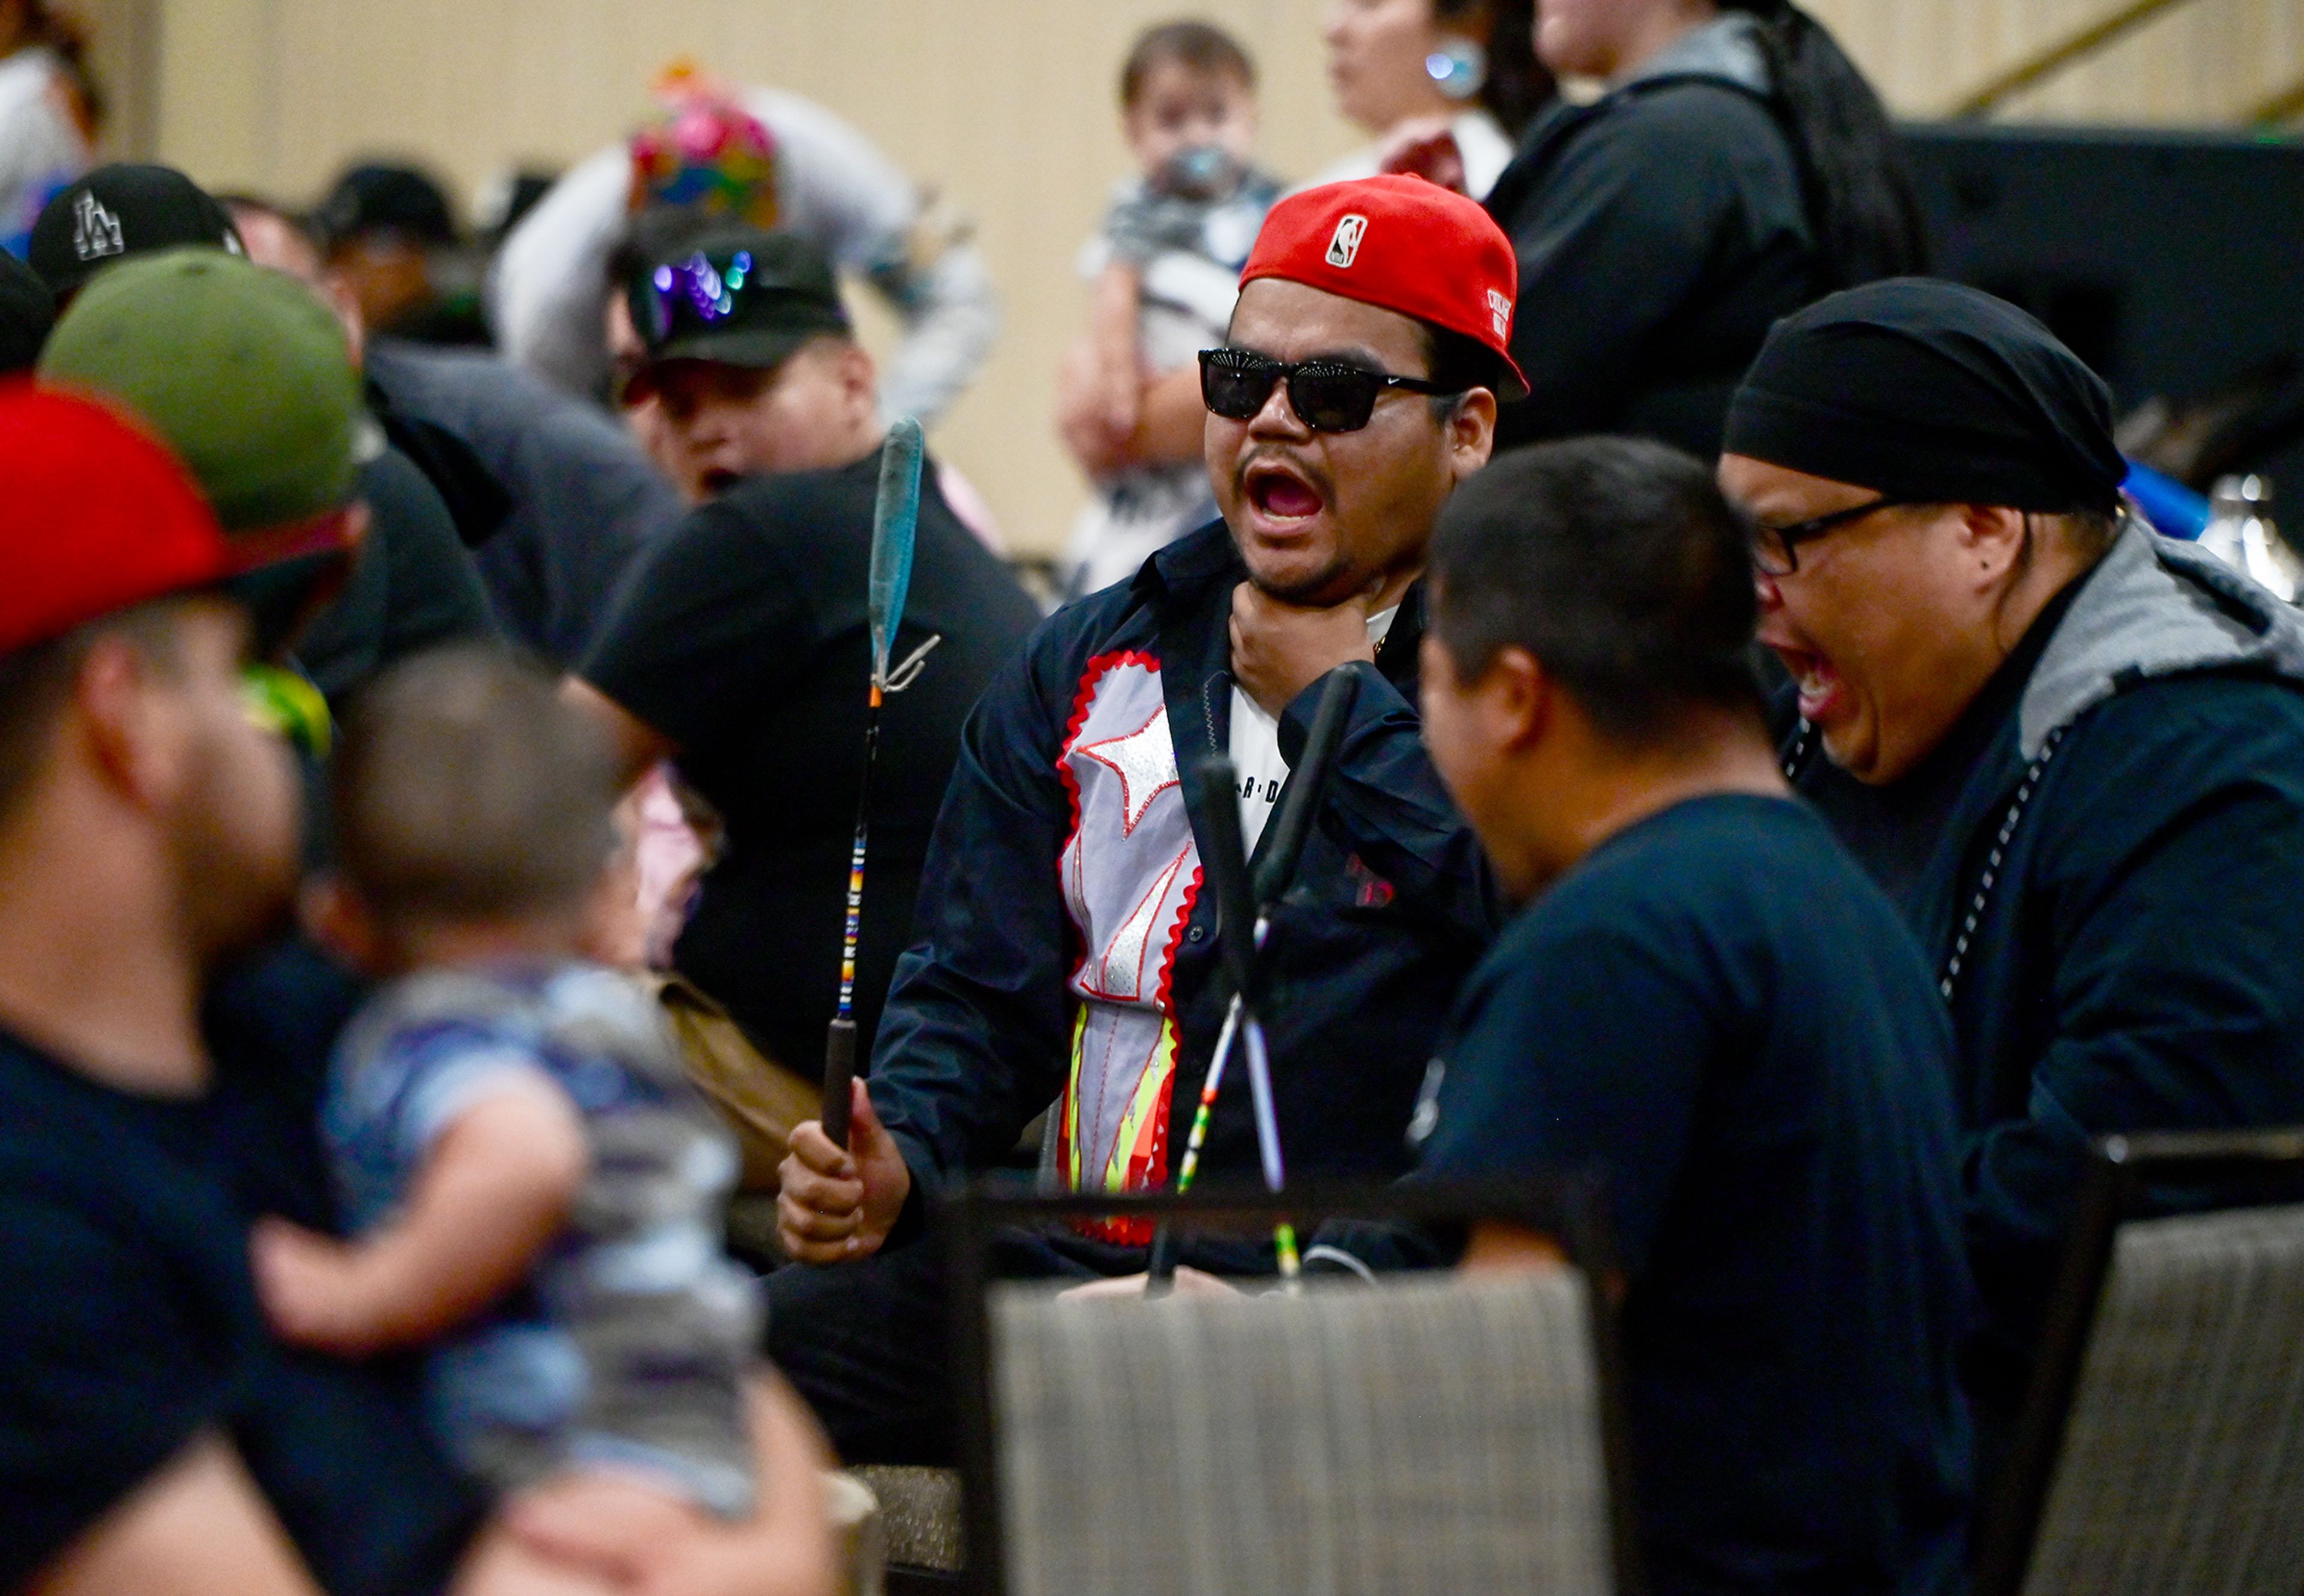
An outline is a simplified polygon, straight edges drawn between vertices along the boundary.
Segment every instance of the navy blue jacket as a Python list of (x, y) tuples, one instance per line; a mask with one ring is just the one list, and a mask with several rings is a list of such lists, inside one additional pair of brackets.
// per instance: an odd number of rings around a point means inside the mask
[[(934, 1189), (1000, 1160), (1065, 1087), (1077, 1003), (1065, 984), (1083, 953), (1060, 886), (1058, 864), (1075, 819), (1059, 761), (1097, 666), (1123, 654), (1157, 664), (1178, 766), (1228, 746), (1230, 595), (1247, 573), (1221, 522), (1164, 548), (1132, 579), (1068, 607), (1046, 621), (972, 710), (928, 858), (911, 947), (899, 964), (883, 1017), (868, 1085), (876, 1109), (900, 1145), (919, 1188)], [(1403, 1131), (1450, 1000), (1502, 920), (1478, 843), (1450, 802), (1422, 746), (1414, 698), (1422, 611), (1420, 583), (1400, 611), (1363, 681), (1294, 889), (1279, 907), (1266, 944), (1273, 978), (1263, 1009), (1289, 1175), (1387, 1178), (1409, 1167)], [(1181, 1151), (1230, 994), (1217, 975), (1219, 938), (1247, 930), (1220, 926), (1212, 894), (1196, 894), (1176, 941), (1168, 987), (1180, 1034), (1165, 1160), (1146, 1184), (1162, 1184)], [(1251, 1180), (1258, 1167), (1244, 1069), (1231, 1069), (1214, 1114), (1200, 1178)], [(1317, 684), (1289, 707), (1280, 725), (1283, 753), (1300, 755)]]
[[(1948, 741), (1973, 739), (1936, 802), (1902, 818), (1902, 837), (1876, 828), (1877, 795), (1859, 793), (1802, 740), (1793, 777), (1870, 866), (1905, 845), (1903, 879), (1888, 881), (1948, 992), (1959, 1051), (1966, 1231), (1987, 1320), (1971, 1363), (1971, 1388), (1987, 1413), (2004, 1416), (2020, 1396), (2091, 1137), (2127, 1131), (2304, 1124), (2304, 624), (2294, 611), (2189, 545), (2173, 544), (2130, 524), (2102, 562), (2062, 598), (1978, 701), (1984, 724), (1956, 728)], [(2015, 825), (2000, 842), (2015, 799), (2036, 771)]]

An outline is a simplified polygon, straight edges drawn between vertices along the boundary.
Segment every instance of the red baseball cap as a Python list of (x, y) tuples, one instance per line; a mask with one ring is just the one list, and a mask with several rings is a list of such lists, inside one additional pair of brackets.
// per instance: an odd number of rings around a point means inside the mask
[(165, 447), (114, 411), (86, 397), (15, 381), (0, 386), (0, 654), (52, 639), (108, 615), (166, 595), (220, 584), (244, 569), (192, 478)]
[(1418, 175), (1388, 175), (1323, 185), (1283, 198), (1269, 212), (1240, 280), (1242, 285), (1263, 276), (1289, 280), (1393, 311), (1460, 334), (1489, 349), (1498, 359), (1504, 378), (1495, 386), (1501, 400), (1524, 398), (1529, 384), (1508, 351), (1517, 287), (1517, 262), (1509, 239), (1479, 204)]

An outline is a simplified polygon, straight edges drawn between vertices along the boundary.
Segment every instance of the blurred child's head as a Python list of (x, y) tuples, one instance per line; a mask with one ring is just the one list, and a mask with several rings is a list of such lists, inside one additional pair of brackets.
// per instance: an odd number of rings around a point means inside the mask
[(1233, 163), (1244, 166), (1251, 156), (1257, 124), (1254, 67), (1244, 49), (1226, 32), (1204, 21), (1181, 21), (1153, 26), (1139, 37), (1124, 62), (1120, 84), (1124, 134), (1143, 174), (1157, 179), (1181, 154), (1198, 149), (1219, 149)]
[(330, 910), (332, 939), (372, 970), (431, 962), (425, 949), (445, 945), (444, 934), (485, 927), (510, 937), (509, 950), (563, 955), (578, 951), (618, 843), (613, 818), (617, 785), (611, 751), (595, 724), (561, 699), (554, 676), (498, 648), (466, 645), (428, 652), (391, 668), (359, 694), (343, 728), (332, 779), (342, 888)]

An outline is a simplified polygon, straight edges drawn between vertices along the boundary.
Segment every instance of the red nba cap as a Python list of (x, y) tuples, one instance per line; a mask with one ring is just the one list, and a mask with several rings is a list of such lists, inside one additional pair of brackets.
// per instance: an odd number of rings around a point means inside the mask
[(0, 386), (0, 654), (49, 640), (110, 614), (171, 594), (224, 583), (243, 568), (209, 507), (186, 471), (165, 447), (106, 406), (83, 397), (19, 382)]
[(1417, 175), (1389, 175), (1318, 186), (1283, 199), (1270, 210), (1241, 278), (1242, 284), (1265, 276), (1292, 281), (1405, 315), (1462, 335), (1493, 352), (1500, 364), (1499, 399), (1524, 398), (1529, 386), (1508, 350), (1517, 286), (1517, 263), (1509, 240), (1480, 205)]

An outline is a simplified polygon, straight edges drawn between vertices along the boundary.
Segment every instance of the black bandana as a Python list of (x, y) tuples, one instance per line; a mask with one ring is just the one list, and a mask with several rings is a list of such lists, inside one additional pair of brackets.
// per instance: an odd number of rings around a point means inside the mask
[(1990, 295), (1944, 281), (1904, 277), (1829, 296), (1776, 325), (1731, 403), (1724, 451), (1918, 503), (1975, 504), (2046, 513), (2114, 510), (2128, 468), (2113, 440), (2110, 390), (2036, 318)]

